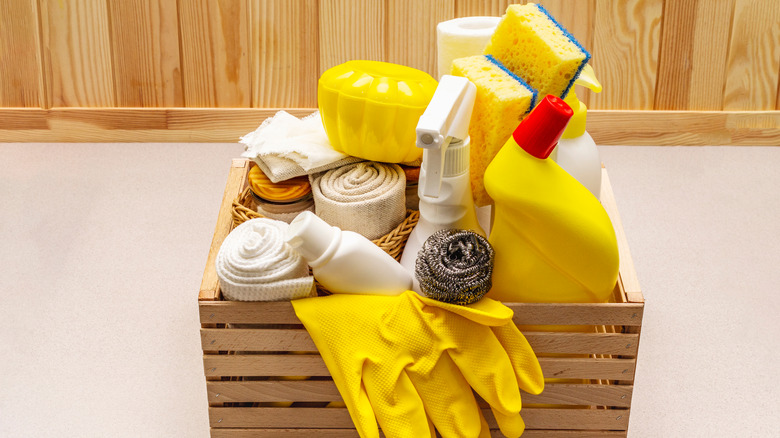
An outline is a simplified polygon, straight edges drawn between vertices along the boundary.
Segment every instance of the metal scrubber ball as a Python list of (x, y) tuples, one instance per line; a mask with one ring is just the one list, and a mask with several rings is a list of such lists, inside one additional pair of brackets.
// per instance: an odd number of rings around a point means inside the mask
[(415, 274), (423, 294), (438, 301), (462, 305), (474, 303), (483, 297), (491, 288), (494, 257), (494, 250), (488, 241), (482, 236), (470, 230), (446, 229), (435, 232), (425, 241), (416, 259)]

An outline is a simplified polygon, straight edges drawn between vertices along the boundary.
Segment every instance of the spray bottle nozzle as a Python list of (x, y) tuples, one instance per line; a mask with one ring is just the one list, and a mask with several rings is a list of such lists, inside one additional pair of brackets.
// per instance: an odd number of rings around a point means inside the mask
[(466, 78), (448, 75), (443, 75), (432, 99), (418, 122), (416, 129), (417, 138), (416, 146), (424, 149), (422, 167), (426, 171), (426, 176), (421, 188), (423, 196), (439, 197), (444, 167), (444, 158), (448, 147), (451, 142), (468, 138), (468, 128), (476, 94), (476, 86)]

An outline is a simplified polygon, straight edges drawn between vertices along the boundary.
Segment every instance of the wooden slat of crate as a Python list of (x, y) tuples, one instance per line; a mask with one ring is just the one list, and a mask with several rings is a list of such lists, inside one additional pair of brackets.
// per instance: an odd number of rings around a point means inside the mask
[[(257, 428), (245, 429), (233, 429), (211, 428), (211, 438), (308, 438), (312, 437), (323, 438), (359, 438), (359, 435), (355, 429), (264, 429)], [(626, 437), (626, 431), (618, 431), (556, 430), (526, 430), (522, 438), (613, 438)], [(503, 434), (498, 430), (491, 430), (491, 438), (504, 438)]]
[[(202, 349), (206, 350), (233, 351), (292, 351), (317, 352), (317, 348), (306, 329), (212, 329), (206, 328), (201, 330)], [(631, 356), (636, 354), (638, 335), (617, 333), (594, 333), (528, 332), (524, 335), (536, 353), (601, 354), (611, 354)]]
[[(287, 428), (291, 427), (308, 428), (347, 428), (354, 425), (346, 408), (311, 408), (295, 407), (291, 408), (259, 407), (209, 407), (209, 417), (211, 428), (238, 428), (245, 427), (272, 428)], [(527, 429), (626, 430), (628, 423), (628, 411), (624, 409), (571, 409), (525, 408), (520, 411)], [(481, 409), (491, 429), (498, 427), (490, 409)]]
[(232, 202), (243, 189), (248, 171), (248, 161), (245, 159), (236, 159), (232, 163), (218, 216), (217, 223), (210, 247), (199, 293), (199, 300), (201, 303), (205, 301), (216, 300), (218, 297), (218, 277), (216, 273), (215, 263), (217, 254), (222, 243), (232, 228), (232, 219), (231, 208)]
[[(204, 372), (207, 377), (226, 376), (326, 376), (330, 375), (320, 355), (287, 355), (267, 354), (223, 355), (205, 354), (204, 359)], [(629, 381), (633, 380), (636, 363), (635, 359), (555, 358), (541, 357), (539, 361), (545, 378), (574, 379), (619, 379)]]
[[(522, 325), (616, 325), (637, 326), (641, 325), (644, 305), (639, 303), (506, 303), (515, 312), (514, 323)], [(296, 316), (290, 302), (246, 302), (224, 301), (202, 302), (200, 304), (200, 323), (273, 324), (301, 324)]]
[[(302, 380), (300, 381), (254, 381), (228, 382), (216, 381), (206, 383), (209, 403), (258, 402), (319, 402), (342, 401), (341, 396), (332, 380)], [(542, 394), (536, 395), (523, 393), (523, 404), (551, 404), (593, 406), (628, 407), (633, 388), (629, 385), (562, 384), (547, 384)]]
[(601, 194), (600, 198), (603, 206), (611, 220), (615, 230), (618, 246), (620, 263), (619, 274), (619, 285), (621, 290), (625, 292), (629, 302), (636, 303), (643, 303), (644, 299), (641, 291), (625, 233), (617, 207), (616, 202), (610, 181), (606, 169), (602, 168), (602, 179)]

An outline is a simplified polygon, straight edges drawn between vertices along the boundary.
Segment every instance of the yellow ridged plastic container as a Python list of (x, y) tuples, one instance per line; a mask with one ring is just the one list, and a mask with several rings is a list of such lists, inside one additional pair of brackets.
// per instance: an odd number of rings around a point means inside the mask
[(437, 86), (437, 81), (425, 72), (408, 67), (390, 63), (375, 61), (360, 60), (347, 62), (327, 70), (320, 78), (318, 84), (318, 105), (326, 132), (333, 148), (346, 154), (374, 161), (393, 163), (406, 163), (416, 161), (421, 157), (422, 149), (416, 147), (415, 130), (418, 120), (430, 101)]
[(493, 286), (487, 296), (497, 300), (513, 302), (606, 302), (610, 300), (618, 276), (618, 250), (614, 229), (608, 216), (598, 200), (586, 188), (548, 157), (572, 114), (571, 108), (557, 97), (547, 96), (521, 124), (486, 169), (484, 180), (486, 189), (495, 202), (495, 219), (489, 240), (495, 251)]

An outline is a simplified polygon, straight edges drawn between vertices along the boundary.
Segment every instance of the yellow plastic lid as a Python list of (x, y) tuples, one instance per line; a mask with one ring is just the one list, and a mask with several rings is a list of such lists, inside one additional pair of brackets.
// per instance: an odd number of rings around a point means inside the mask
[(329, 89), (354, 98), (410, 107), (425, 108), (430, 100), (438, 83), (431, 76), (424, 72), (410, 67), (386, 62), (365, 60), (352, 60), (336, 66), (326, 71), (320, 78), (320, 83), (323, 88)]
[(318, 83), (318, 106), (329, 141), (335, 150), (368, 160), (392, 163), (412, 162), (419, 159), (422, 153), (415, 143), (415, 126), (431, 99), (437, 86), (437, 81), (425, 72), (409, 67), (380, 61), (354, 60), (332, 67), (321, 76)]

